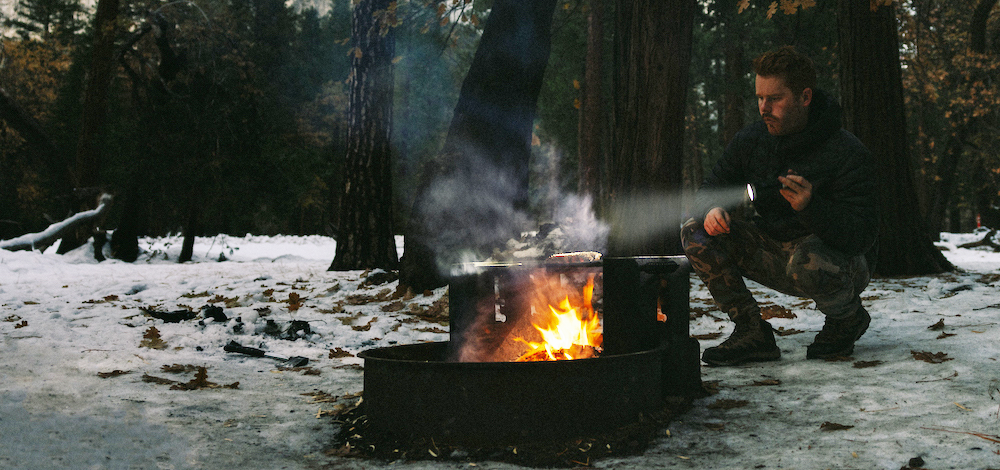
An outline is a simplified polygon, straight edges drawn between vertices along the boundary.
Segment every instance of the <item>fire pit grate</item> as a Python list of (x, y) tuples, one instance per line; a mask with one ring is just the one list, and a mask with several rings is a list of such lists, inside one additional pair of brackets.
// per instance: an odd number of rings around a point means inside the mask
[[(481, 328), (483, 313), (503, 318), (526, 305), (520, 292), (525, 270), (539, 269), (539, 265), (497, 267), (453, 279), (450, 287), (451, 341), (377, 348), (358, 354), (365, 360), (364, 397), (360, 407), (340, 416), (343, 423), (338, 441), (344, 454), (396, 458), (489, 458), (535, 465), (580, 465), (584, 459), (640, 451), (658, 429), (684, 408), (691, 398), (702, 394), (698, 343), (688, 333), (689, 270), (684, 256), (604, 259), (597, 267), (603, 271), (603, 303), (604, 353), (587, 359), (531, 362), (488, 361), (482, 362), (456, 362), (456, 345), (469, 339), (469, 328)], [(485, 330), (503, 330), (508, 326), (490, 321)], [(554, 268), (562, 274), (576, 267), (563, 264)], [(506, 299), (479, 300), (506, 291)], [(587, 262), (578, 268), (593, 270), (596, 264)]]

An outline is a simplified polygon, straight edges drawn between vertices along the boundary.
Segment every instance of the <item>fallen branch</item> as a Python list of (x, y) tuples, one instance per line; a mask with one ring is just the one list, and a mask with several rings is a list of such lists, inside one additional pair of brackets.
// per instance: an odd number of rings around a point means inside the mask
[(988, 246), (994, 249), (994, 251), (1000, 251), (1000, 244), (997, 244), (993, 239), (997, 233), (997, 229), (991, 229), (985, 236), (984, 238), (978, 241), (974, 242), (966, 243), (958, 246), (958, 248), (973, 248), (981, 246)]
[(41, 232), (27, 234), (5, 241), (0, 241), (0, 249), (11, 251), (36, 250), (42, 251), (77, 227), (104, 214), (112, 200), (112, 196), (104, 193), (100, 198), (100, 202), (97, 208), (91, 210), (78, 213), (62, 221), (52, 224)]

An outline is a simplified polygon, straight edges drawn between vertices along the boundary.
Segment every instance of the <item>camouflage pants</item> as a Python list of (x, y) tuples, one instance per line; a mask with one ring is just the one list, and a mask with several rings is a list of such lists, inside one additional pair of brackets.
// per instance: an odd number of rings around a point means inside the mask
[(705, 232), (702, 219), (690, 219), (683, 226), (681, 232), (682, 245), (694, 270), (706, 285), (719, 307), (733, 319), (741, 315), (753, 315), (759, 313), (759, 306), (744, 282), (744, 277), (785, 294), (813, 299), (818, 309), (831, 319), (843, 319), (852, 316), (861, 306), (860, 294), (868, 284), (870, 276), (865, 258), (861, 255), (849, 257), (828, 246), (813, 234), (787, 242), (779, 242), (760, 231), (754, 223), (733, 217), (730, 233), (712, 237)]

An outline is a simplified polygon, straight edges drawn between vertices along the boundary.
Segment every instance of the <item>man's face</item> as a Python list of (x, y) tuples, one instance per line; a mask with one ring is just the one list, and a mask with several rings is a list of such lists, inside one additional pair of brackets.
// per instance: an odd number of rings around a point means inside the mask
[(783, 78), (775, 76), (763, 76), (757, 75), (755, 85), (759, 112), (763, 119), (770, 134), (776, 136), (793, 134), (804, 130), (808, 122), (808, 109), (812, 96), (812, 89), (806, 88), (799, 94), (794, 93), (785, 83)]

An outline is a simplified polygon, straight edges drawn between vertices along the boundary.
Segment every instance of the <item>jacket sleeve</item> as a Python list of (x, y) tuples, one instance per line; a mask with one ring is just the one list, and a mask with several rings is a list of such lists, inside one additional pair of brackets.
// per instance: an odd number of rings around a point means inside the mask
[(692, 209), (693, 216), (704, 217), (713, 207), (721, 207), (731, 212), (735, 206), (742, 202), (740, 198), (744, 190), (746, 178), (744, 167), (752, 146), (752, 137), (747, 128), (737, 134), (726, 148), (702, 183), (695, 199), (695, 205)]
[(848, 138), (852, 143), (845, 152), (841, 171), (823, 188), (816, 191), (807, 207), (799, 213), (800, 220), (826, 244), (850, 256), (864, 254), (871, 248), (877, 239), (879, 223), (879, 210), (873, 156), (856, 138), (848, 134)]

